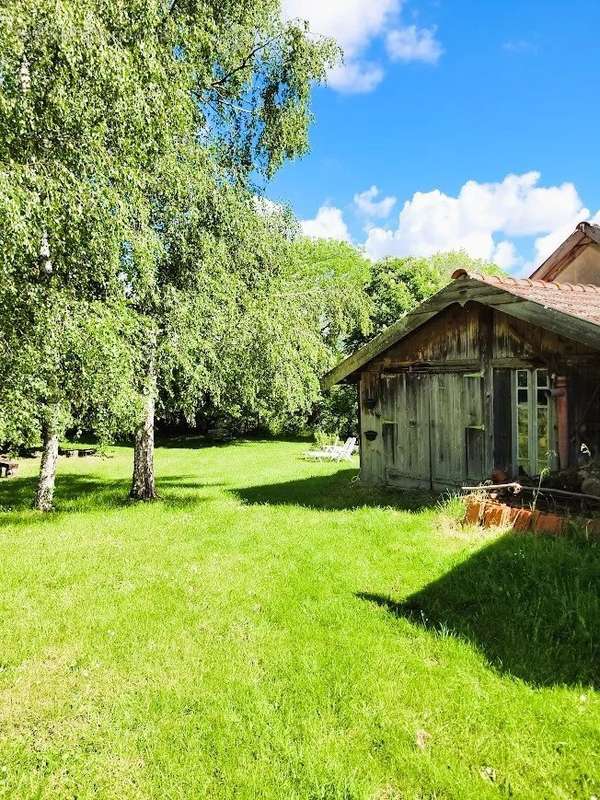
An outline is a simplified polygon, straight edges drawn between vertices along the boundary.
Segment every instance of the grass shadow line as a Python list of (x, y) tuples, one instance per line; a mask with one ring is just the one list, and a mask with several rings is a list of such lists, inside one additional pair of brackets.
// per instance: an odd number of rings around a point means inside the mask
[[(97, 511), (105, 511), (136, 506), (138, 502), (129, 497), (131, 482), (129, 478), (110, 478), (102, 479), (83, 474), (60, 472), (57, 477), (55, 492), (55, 511), (49, 514), (34, 512), (33, 505), (37, 483), (37, 476), (7, 478), (0, 486), (0, 527), (42, 524), (55, 518), (57, 514)], [(219, 487), (223, 484), (190, 480), (191, 475), (157, 477), (156, 484), (158, 496), (156, 502), (173, 509), (182, 510), (192, 508), (208, 500), (208, 496), (199, 496), (198, 492), (206, 488)], [(22, 512), (32, 512), (24, 517)]]
[(600, 689), (600, 544), (511, 533), (485, 547), (438, 579), (401, 601), (381, 594), (362, 592), (355, 595), (358, 599), (383, 607), (393, 618), (404, 619), (436, 634), (451, 635), (474, 644), (492, 667), (501, 673), (519, 678), (535, 686), (578, 685)]
[(358, 468), (344, 468), (331, 475), (315, 475), (300, 479), (233, 489), (230, 491), (245, 504), (252, 505), (296, 506), (319, 510), (352, 510), (364, 507), (383, 508), (391, 508), (408, 511), (418, 511), (435, 508), (440, 496), (422, 492), (396, 492), (362, 486), (357, 480)]

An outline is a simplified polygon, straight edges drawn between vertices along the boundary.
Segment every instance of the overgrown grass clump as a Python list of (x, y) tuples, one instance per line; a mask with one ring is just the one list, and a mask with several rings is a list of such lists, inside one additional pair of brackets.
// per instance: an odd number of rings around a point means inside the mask
[(259, 442), (217, 447), (171, 446), (157, 450), (160, 502), (135, 505), (126, 500), (132, 452), (118, 448), (111, 459), (61, 459), (55, 513), (44, 517), (28, 509), (36, 463), (24, 461), (20, 477), (0, 482), (0, 773), (0, 798), (120, 798), (222, 798), (306, 800), (395, 800), (399, 798), (582, 798), (600, 795), (600, 546), (594, 543), (464, 531), (456, 527), (456, 503), (440, 506), (434, 497), (369, 492), (354, 484), (355, 467), (303, 462), (301, 443)]

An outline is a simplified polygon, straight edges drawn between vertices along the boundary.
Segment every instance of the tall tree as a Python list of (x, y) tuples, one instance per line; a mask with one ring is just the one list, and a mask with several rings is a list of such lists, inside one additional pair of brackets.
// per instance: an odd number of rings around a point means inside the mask
[[(159, 25), (148, 25), (139, 33), (145, 54), (156, 67), (154, 91), (176, 99), (179, 113), (161, 118), (157, 137), (161, 143), (157, 159), (147, 165), (145, 194), (149, 200), (149, 225), (162, 249), (150, 271), (139, 274), (134, 270), (128, 273), (134, 306), (146, 323), (144, 396), (145, 412), (136, 435), (131, 497), (138, 499), (154, 498), (153, 431), (159, 380), (165, 369), (161, 358), (169, 348), (169, 332), (182, 315), (196, 305), (195, 316), (188, 315), (187, 339), (200, 359), (205, 327), (196, 323), (201, 317), (200, 303), (209, 320), (227, 318), (227, 314), (215, 314), (216, 305), (231, 311), (230, 299), (243, 269), (245, 256), (240, 248), (236, 254), (243, 264), (217, 286), (209, 274), (220, 253), (215, 240), (235, 232), (236, 223), (231, 214), (237, 202), (245, 202), (256, 180), (270, 178), (286, 159), (302, 154), (308, 147), (309, 103), (312, 83), (323, 80), (338, 53), (332, 42), (315, 40), (302, 25), (283, 22), (279, 0), (212, 1), (172, 0)], [(166, 233), (176, 199), (183, 196), (186, 213), (181, 229), (192, 233), (185, 245), (186, 253), (193, 252), (194, 243), (201, 244), (193, 259), (182, 258)], [(211, 205), (213, 216), (204, 215), (201, 203), (211, 185), (221, 188), (220, 203)], [(258, 258), (241, 285), (252, 286), (261, 297), (261, 279), (253, 269), (267, 260)], [(200, 373), (215, 375), (201, 359)], [(203, 248), (212, 240), (213, 248), (208, 254)], [(247, 304), (245, 320), (252, 318)], [(224, 341), (219, 356), (223, 361)]]
[[(137, 389), (145, 407), (136, 435), (132, 497), (146, 499), (154, 496), (153, 431), (163, 339), (185, 311), (197, 304), (207, 272), (172, 258), (162, 225), (181, 194), (193, 216), (210, 183), (245, 193), (258, 176), (270, 177), (283, 161), (306, 150), (311, 83), (321, 80), (337, 52), (330, 42), (313, 40), (300, 24), (283, 24), (278, 0), (115, 0), (109, 4), (101, 0), (6, 0), (0, 11), (0, 182), (8, 189), (1, 212), (11, 223), (0, 229), (3, 271), (13, 283), (14, 294), (41, 308), (63, 307), (69, 302), (81, 310), (94, 302), (123, 302), (136, 313), (141, 376)], [(61, 414), (52, 391), (46, 396), (46, 448), (52, 451)], [(230, 207), (225, 202), (205, 224), (208, 229), (221, 219), (226, 227)], [(210, 279), (204, 287), (217, 304), (223, 295)], [(62, 359), (56, 356), (52, 382), (58, 387)], [(31, 325), (31, 341), (40, 336), (40, 314)], [(54, 326), (52, 313), (46, 319), (46, 332)], [(54, 458), (43, 459), (53, 472)]]
[(16, 301), (8, 295), (3, 286), (0, 290), (0, 382), (3, 389), (0, 410), (0, 441), (16, 445), (37, 445), (42, 440), (43, 452), (35, 503), (38, 509), (46, 511), (52, 508), (59, 438), (67, 427), (79, 427), (96, 433), (101, 440), (108, 440), (116, 430), (131, 430), (136, 418), (135, 372), (136, 366), (134, 345), (136, 334), (129, 311), (124, 305), (112, 302), (72, 300), (63, 292), (50, 289), (42, 292), (33, 306)]
[[(176, 416), (182, 412), (191, 423), (198, 414), (225, 416), (233, 421), (257, 420), (274, 430), (294, 415), (308, 415), (319, 394), (319, 376), (332, 364), (345, 333), (368, 321), (363, 287), (369, 266), (352, 247), (298, 240), (298, 226), (291, 213), (225, 182), (208, 181), (201, 201), (193, 206), (180, 196), (161, 221), (170, 281), (163, 294), (161, 331), (157, 344), (158, 414)], [(176, 271), (183, 283), (174, 285)], [(193, 179), (189, 188), (197, 192)]]
[(4, 430), (11, 429), (12, 441), (42, 434), (44, 449), (37, 498), (38, 508), (49, 509), (52, 499), (58, 439), (74, 410), (96, 420), (104, 433), (110, 428), (111, 411), (133, 406), (132, 382), (127, 378), (134, 354), (127, 351), (125, 289), (122, 269), (134, 248), (124, 251), (124, 243), (141, 239), (138, 222), (141, 196), (133, 180), (137, 162), (131, 144), (142, 138), (147, 116), (142, 103), (132, 109), (121, 100), (131, 88), (125, 58), (116, 59), (111, 31), (99, 21), (90, 2), (57, 3), (50, 0), (6, 0), (0, 11), (0, 369), (5, 387), (10, 387), (11, 403), (3, 403)]

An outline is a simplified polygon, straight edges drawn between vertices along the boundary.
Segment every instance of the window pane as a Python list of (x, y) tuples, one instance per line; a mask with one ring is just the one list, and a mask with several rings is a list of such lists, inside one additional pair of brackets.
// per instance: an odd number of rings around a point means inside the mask
[(528, 472), (529, 466), (529, 410), (527, 405), (519, 405), (517, 412), (518, 446), (518, 456), (519, 464)]
[(528, 372), (525, 370), (518, 370), (517, 374), (518, 386), (521, 387), (527, 388), (528, 384)]
[(548, 378), (548, 370), (537, 370), (537, 383), (538, 387), (549, 387)]
[(538, 407), (537, 412), (537, 435), (538, 457), (538, 471), (540, 472), (544, 469), (551, 466), (550, 461), (549, 432), (549, 409), (546, 407)]
[(548, 395), (546, 389), (538, 389), (537, 396), (537, 400), (538, 406), (548, 406)]
[(527, 405), (528, 403), (528, 393), (526, 389), (519, 389), (518, 392), (518, 404), (521, 405)]

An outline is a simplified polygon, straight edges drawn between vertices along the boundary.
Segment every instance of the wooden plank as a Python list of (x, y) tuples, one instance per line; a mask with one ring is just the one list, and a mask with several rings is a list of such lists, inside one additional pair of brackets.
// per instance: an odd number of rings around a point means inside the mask
[(482, 390), (483, 412), (483, 423), (485, 431), (484, 444), (484, 466), (486, 475), (491, 476), (494, 466), (493, 460), (494, 442), (493, 373), (492, 359), (494, 340), (494, 311), (488, 307), (482, 307), (480, 317), (480, 349), (483, 378)]
[(415, 375), (403, 374), (390, 379), (396, 387), (394, 412), (398, 433), (395, 468), (398, 474), (409, 476), (423, 484), (429, 485), (430, 479), (429, 446), (429, 391), (426, 378)]
[[(360, 451), (361, 455), (361, 482), (367, 485), (379, 485), (384, 481), (383, 447), (381, 425), (380, 405), (382, 401), (378, 376), (367, 371), (361, 376), (360, 387), (361, 439)], [(368, 398), (377, 399), (377, 406), (370, 409), (367, 403)], [(365, 435), (369, 430), (376, 433), (375, 439), (371, 440)]]
[(480, 362), (475, 360), (463, 361), (428, 361), (423, 362), (407, 361), (398, 363), (391, 366), (382, 366), (380, 373), (382, 376), (411, 373), (448, 372), (466, 372), (477, 371), (480, 366)]
[(495, 368), (493, 373), (494, 389), (494, 466), (507, 471), (507, 474), (512, 474), (514, 462), (513, 449), (513, 394), (512, 390), (513, 370), (504, 368)]
[(399, 489), (431, 489), (431, 483), (430, 479), (422, 480), (410, 475), (406, 475), (397, 469), (392, 467), (387, 469), (386, 483), (389, 487)]
[(454, 461), (457, 457), (452, 434), (460, 425), (460, 420), (462, 416), (459, 397), (456, 391), (456, 375), (435, 373), (430, 376), (430, 430), (431, 452), (431, 473), (432, 481), (453, 479), (456, 468)]
[(485, 432), (482, 428), (472, 427), (465, 428), (465, 449), (466, 457), (465, 474), (469, 480), (477, 481), (481, 481), (485, 472)]
[(502, 312), (535, 325), (548, 331), (556, 333), (568, 339), (586, 344), (595, 349), (600, 350), (600, 326), (586, 320), (570, 316), (532, 301), (523, 301), (519, 303), (502, 305)]
[(430, 429), (431, 407), (431, 376), (412, 375), (407, 377), (407, 384), (410, 401), (409, 406), (412, 410), (413, 415), (409, 422), (411, 429), (411, 434), (409, 438), (409, 454), (412, 473), (421, 479), (431, 481), (431, 433)]

